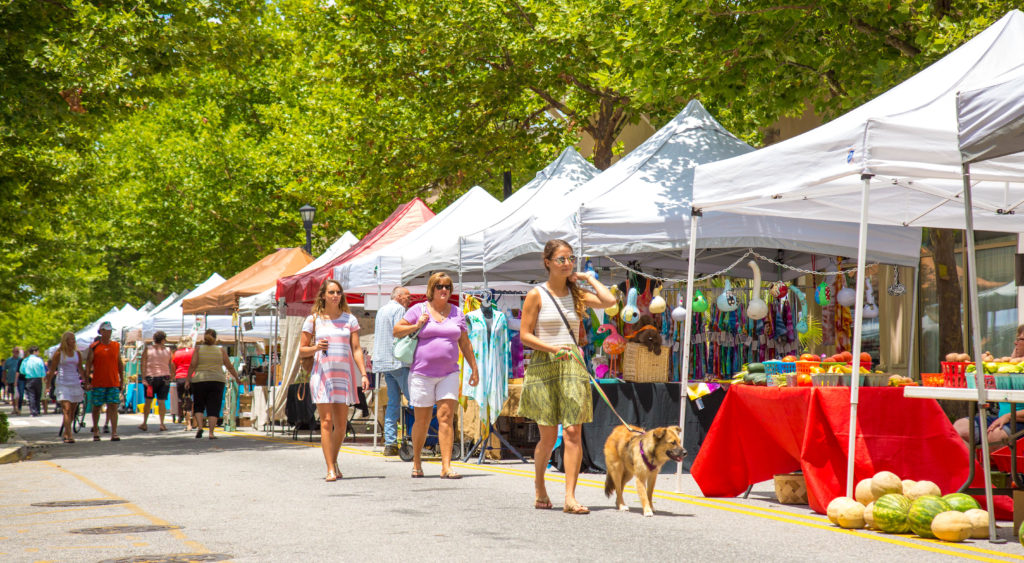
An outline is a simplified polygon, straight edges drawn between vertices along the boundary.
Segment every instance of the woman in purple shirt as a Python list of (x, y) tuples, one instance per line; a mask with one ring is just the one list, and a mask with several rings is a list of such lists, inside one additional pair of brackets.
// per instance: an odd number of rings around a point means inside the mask
[(432, 406), (437, 405), (438, 436), (442, 458), (441, 478), (450, 479), (462, 478), (450, 466), (454, 436), (453, 418), (460, 390), (458, 358), (459, 350), (473, 371), (468, 384), (475, 386), (478, 381), (476, 360), (468, 337), (465, 317), (459, 309), (448, 303), (453, 287), (451, 278), (443, 272), (437, 272), (429, 278), (427, 286), (427, 301), (410, 307), (405, 316), (394, 327), (393, 334), (397, 339), (418, 331), (418, 343), (408, 377), (409, 404), (414, 407), (415, 420), (412, 431), (414, 457), (413, 461), (412, 478), (423, 477), (421, 454), (432, 413)]

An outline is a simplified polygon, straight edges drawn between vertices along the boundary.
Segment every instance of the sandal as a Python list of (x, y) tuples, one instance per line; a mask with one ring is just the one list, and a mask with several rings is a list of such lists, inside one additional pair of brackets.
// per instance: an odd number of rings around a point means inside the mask
[(424, 473), (422, 469), (412, 469), (411, 473), (411, 477), (414, 478), (420, 478), (424, 477)]
[(569, 514), (573, 514), (580, 515), (589, 514), (590, 510), (586, 507), (578, 503), (570, 505), (565, 505), (563, 508), (563, 512)]
[(535, 501), (535, 509), (552, 509), (553, 506), (549, 498), (545, 497), (543, 498), (537, 498)]
[(138, 426), (138, 429), (142, 431), (148, 431), (148, 425), (144, 424), (142, 424)]
[(62, 439), (64, 444), (74, 443), (72, 442), (74, 441), (68, 438), (64, 437), (63, 437)]
[(167, 431), (167, 427), (165, 425), (161, 425), (159, 428), (159, 431), (164, 432), (162, 431)]
[(450, 470), (446, 473), (442, 473), (439, 477), (442, 479), (461, 479), (462, 477), (461, 475), (453, 471)]
[(98, 435), (94, 435), (93, 437), (93, 441), (97, 442), (101, 440), (100, 436)]
[(338, 477), (333, 471), (328, 471), (327, 475), (325, 479), (326, 482), (332, 482), (337, 481)]
[(110, 438), (110, 441), (120, 441), (120, 437), (119, 436), (115, 434)]

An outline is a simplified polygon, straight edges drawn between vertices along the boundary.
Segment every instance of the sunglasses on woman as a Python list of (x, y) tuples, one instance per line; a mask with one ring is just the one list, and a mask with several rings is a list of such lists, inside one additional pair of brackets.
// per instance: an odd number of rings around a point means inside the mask
[(572, 255), (568, 256), (561, 257), (553, 258), (552, 261), (560, 265), (564, 265), (568, 263), (577, 263), (577, 257)]
[(342, 291), (338, 290), (327, 290), (326, 293), (328, 295), (339, 295), (343, 293)]
[(453, 287), (452, 284), (439, 284), (435, 286), (435, 289), (440, 290), (444, 290), (451, 291)]

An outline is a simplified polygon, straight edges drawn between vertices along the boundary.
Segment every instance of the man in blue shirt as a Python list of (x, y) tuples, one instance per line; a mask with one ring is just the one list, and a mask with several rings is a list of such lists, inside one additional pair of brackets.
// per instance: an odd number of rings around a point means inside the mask
[(379, 309), (375, 317), (375, 328), (372, 359), (374, 373), (384, 374), (388, 397), (384, 425), (384, 456), (398, 456), (397, 433), (397, 425), (401, 407), (402, 395), (408, 396), (408, 368), (395, 358), (393, 353), (394, 343), (393, 328), (404, 315), (411, 302), (411, 295), (408, 289), (397, 286), (392, 292), (390, 301)]
[(28, 350), (28, 355), (21, 363), (19, 371), (24, 377), (25, 381), (25, 391), (28, 399), (31, 416), (35, 417), (40, 415), (40, 401), (43, 391), (43, 380), (46, 374), (46, 367), (44, 362), (38, 354), (39, 350), (38, 346), (31, 346)]
[(11, 401), (13, 414), (20, 414), (21, 402), (21, 398), (24, 391), (23, 384), (18, 385), (18, 393), (15, 392), (16, 386), (21, 380), (18, 376), (19, 366), (21, 362), (21, 351), (19, 347), (15, 346), (12, 350), (11, 357), (4, 362), (4, 370), (9, 400)]

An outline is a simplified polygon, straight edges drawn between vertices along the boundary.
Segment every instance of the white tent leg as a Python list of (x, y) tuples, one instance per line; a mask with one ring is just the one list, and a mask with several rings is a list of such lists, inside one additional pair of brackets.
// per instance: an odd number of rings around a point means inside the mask
[[(697, 230), (699, 218), (702, 213), (698, 210), (691, 210), (691, 220), (689, 242), (689, 253), (687, 269), (687, 278), (686, 297), (683, 304), (687, 313), (685, 317), (681, 344), (682, 350), (682, 360), (680, 368), (680, 403), (679, 422), (680, 432), (679, 436), (680, 444), (684, 444), (685, 426), (685, 415), (688, 399), (687, 389), (688, 383), (692, 330), (692, 307), (694, 292), (694, 286), (696, 251)], [(681, 492), (682, 472), (682, 462), (678, 462), (676, 473), (676, 492)]]
[(912, 317), (910, 339), (909, 338), (910, 352), (908, 362), (908, 372), (907, 377), (914, 378), (918, 371), (918, 349), (917, 342), (918, 334), (917, 329), (919, 321), (918, 317), (919, 281), (920, 265), (914, 269), (912, 294), (913, 296), (911, 313)]
[(866, 261), (866, 250), (868, 226), (867, 222), (869, 202), (871, 175), (861, 175), (863, 180), (857, 263), (856, 290), (852, 360), (852, 367), (850, 391), (850, 417), (846, 487), (846, 497), (854, 497), (854, 466), (856, 442), (857, 416), (857, 408), (859, 400), (860, 360), (863, 316)]
[[(380, 374), (375, 371), (375, 383), (373, 392), (376, 396), (373, 406), (373, 451), (377, 451), (378, 443), (378, 410), (377, 401), (379, 398), (379, 391), (381, 383)], [(382, 261), (379, 256), (377, 259), (378, 263), (375, 269), (375, 275), (377, 279), (377, 295), (376, 302), (379, 311), (381, 307), (380, 300), (381, 302), (381, 265)], [(369, 402), (369, 396), (366, 401)]]
[[(463, 269), (462, 263), (463, 257), (462, 247), (464, 238), (460, 236), (459, 241), (458, 271), (459, 310), (462, 310), (464, 302)], [(465, 455), (464, 415), (465, 410), (462, 406), (461, 395), (461, 387), (460, 389), (460, 399), (459, 403), (460, 407), (459, 424), (460, 455)]]
[(994, 510), (989, 456), (990, 450), (986, 434), (987, 422), (985, 409), (981, 407), (985, 404), (984, 368), (981, 357), (982, 353), (980, 331), (980, 323), (979, 300), (977, 280), (977, 266), (973, 220), (972, 191), (969, 164), (964, 163), (962, 169), (964, 190), (963, 191), (965, 214), (965, 243), (967, 254), (967, 273), (969, 308), (971, 332), (971, 349), (976, 365), (975, 380), (979, 398), (978, 416), (980, 425), (986, 505), (990, 513), (989, 524), (989, 541), (996, 541)]

